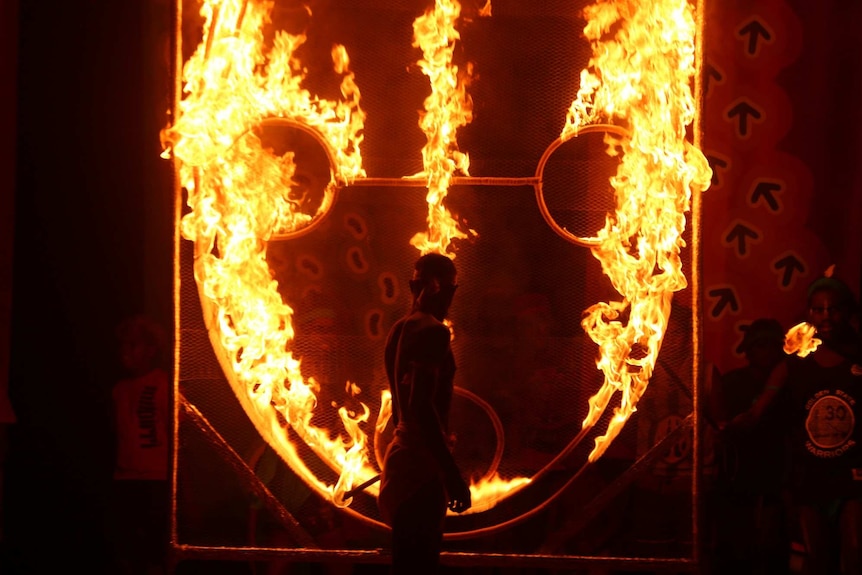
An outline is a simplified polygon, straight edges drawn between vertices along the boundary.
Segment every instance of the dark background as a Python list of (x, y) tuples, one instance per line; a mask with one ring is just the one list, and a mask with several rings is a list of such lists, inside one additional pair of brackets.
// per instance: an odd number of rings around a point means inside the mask
[[(13, 292), (9, 394), (18, 422), (11, 428), (4, 487), (5, 543), (7, 550), (0, 572), (44, 573), (59, 568), (100, 573), (105, 555), (101, 524), (111, 472), (111, 446), (108, 404), (110, 386), (118, 374), (114, 330), (121, 318), (143, 311), (170, 327), (171, 309), (173, 200), (170, 163), (160, 159), (159, 129), (164, 125), (169, 104), (168, 45), (170, 3), (165, 0), (109, 2), (51, 1), (18, 3), (17, 118), (17, 154), (14, 229)], [(14, 23), (3, 21), (4, 33), (15, 34)], [(14, 13), (14, 2), (3, 1), (4, 13)]]

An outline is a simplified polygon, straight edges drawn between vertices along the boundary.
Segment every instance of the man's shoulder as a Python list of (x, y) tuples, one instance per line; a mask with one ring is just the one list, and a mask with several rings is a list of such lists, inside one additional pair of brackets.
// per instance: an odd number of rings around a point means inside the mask
[(451, 334), (447, 326), (429, 314), (413, 314), (405, 319), (402, 329), (403, 333), (403, 339), (410, 342), (410, 346), (417, 346), (443, 350), (447, 348), (450, 340)]
[(395, 322), (390, 328), (388, 332), (386, 340), (386, 344), (387, 348), (392, 345), (399, 340), (405, 324), (408, 318), (406, 317), (402, 317)]
[(449, 328), (433, 316), (426, 313), (415, 313), (404, 319), (404, 329), (413, 333), (420, 332), (430, 334), (449, 334)]

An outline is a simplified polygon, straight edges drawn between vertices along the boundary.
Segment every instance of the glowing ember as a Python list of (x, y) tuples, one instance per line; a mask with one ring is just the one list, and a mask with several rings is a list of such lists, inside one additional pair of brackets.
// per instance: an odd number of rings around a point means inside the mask
[(816, 328), (805, 321), (794, 326), (785, 334), (784, 351), (789, 355), (794, 353), (803, 358), (817, 349), (822, 342), (819, 338), (815, 337), (816, 333)]
[(519, 477), (512, 479), (504, 479), (495, 474), (470, 484), (470, 488), (472, 497), (474, 502), (472, 507), (463, 514), (473, 514), (482, 512), (492, 508), (500, 501), (516, 492), (530, 483), (531, 479), (524, 477)]
[[(692, 191), (706, 191), (712, 174), (704, 155), (686, 140), (686, 130), (697, 112), (691, 86), (695, 71), (695, 25), (692, 6), (685, 0), (615, 0), (595, 4), (584, 10), (588, 22), (584, 30), (593, 47), (588, 69), (582, 70), (577, 98), (572, 104), (561, 137), (574, 137), (580, 128), (592, 123), (615, 123), (624, 127), (632, 136), (611, 142), (624, 153), (611, 184), (615, 191), (616, 210), (599, 233), (592, 251), (623, 300), (598, 303), (587, 309), (581, 326), (599, 346), (600, 356), (597, 365), (606, 378), (599, 392), (590, 399), (584, 429), (595, 425), (617, 390), (622, 396), (604, 435), (598, 438), (588, 460), (595, 461), (619, 433), (647, 387), (668, 322), (673, 293), (687, 286), (679, 255)], [(630, 353), (636, 345), (645, 355)]]
[[(292, 309), (282, 300), (266, 261), (267, 241), (275, 234), (307, 226), (316, 215), (300, 212), (301, 202), (290, 194), (295, 167), (292, 152), (278, 158), (264, 148), (253, 130), (269, 117), (286, 118), (314, 128), (327, 140), (335, 177), (345, 182), (364, 175), (359, 148), (364, 118), (346, 51), (338, 45), (332, 51), (335, 72), (342, 76), (342, 101), (329, 101), (314, 96), (302, 87), (304, 72), (295, 54), (306, 38), (277, 31), (268, 54), (264, 54), (263, 27), (268, 22), (272, 3), (235, 0), (206, 0), (200, 10), (205, 22), (205, 37), (183, 69), (184, 98), (179, 105), (177, 123), (163, 132), (163, 140), (177, 161), (180, 179), (188, 194), (189, 214), (182, 219), (182, 235), (195, 243), (195, 274), (209, 334), (226, 376), (244, 408), (265, 438), (309, 485), (340, 503), (339, 494), (352, 486), (355, 477), (371, 476), (375, 469), (367, 462), (365, 437), (359, 425), (369, 417), (365, 405), (358, 414), (342, 408), (339, 412), (349, 437), (345, 440), (310, 424), (318, 387), (314, 379), (302, 377), (299, 360), (293, 357)], [(288, 437), (284, 422), (342, 476), (335, 487), (322, 484), (301, 461)]]
[(469, 176), (469, 156), (457, 149), (456, 130), (472, 121), (472, 102), (466, 91), (472, 71), (469, 63), (464, 74), (459, 74), (459, 69), (453, 62), (454, 43), (461, 38), (454, 24), (460, 15), (462, 5), (456, 0), (436, 0), (434, 9), (428, 11), (414, 21), (414, 47), (420, 47), (424, 56), (418, 63), (430, 82), (432, 92), (426, 99), (419, 125), (428, 139), (422, 150), (424, 171), (417, 175), (427, 180), (428, 231), (416, 234), (410, 242), (423, 254), (430, 252), (446, 253), (452, 239), (469, 237), (461, 231), (449, 211), (443, 204), (452, 178), (456, 171)]

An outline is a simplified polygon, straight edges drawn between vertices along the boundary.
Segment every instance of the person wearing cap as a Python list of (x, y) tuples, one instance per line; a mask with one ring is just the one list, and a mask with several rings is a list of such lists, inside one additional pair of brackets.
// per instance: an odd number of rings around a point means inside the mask
[(749, 428), (771, 410), (776, 410), (787, 418), (786, 432), (790, 447), (788, 483), (790, 497), (796, 511), (806, 550), (806, 572), (812, 574), (862, 573), (862, 445), (862, 359), (854, 318), (857, 311), (854, 293), (845, 283), (831, 276), (831, 268), (825, 276), (812, 283), (807, 292), (807, 323), (814, 328), (819, 344), (814, 351), (804, 356), (789, 355), (771, 372), (765, 391), (751, 409), (733, 419), (731, 427), (738, 429)]

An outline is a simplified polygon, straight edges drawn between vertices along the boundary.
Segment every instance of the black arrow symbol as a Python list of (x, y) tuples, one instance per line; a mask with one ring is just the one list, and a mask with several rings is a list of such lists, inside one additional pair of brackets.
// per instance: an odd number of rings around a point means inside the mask
[(756, 120), (762, 119), (762, 113), (746, 100), (742, 100), (728, 111), (727, 116), (728, 119), (732, 120), (736, 117), (738, 117), (738, 133), (740, 137), (746, 137), (748, 134), (748, 120), (749, 116)]
[(706, 158), (712, 170), (712, 179), (711, 183), (713, 188), (717, 188), (720, 184), (719, 174), (717, 168), (724, 169), (728, 167), (728, 162), (716, 156), (712, 155), (706, 155)]
[(710, 89), (711, 83), (711, 79), (718, 83), (721, 83), (723, 80), (723, 75), (712, 64), (708, 63), (705, 65), (704, 84), (704, 92), (708, 94)]
[(715, 288), (708, 291), (708, 295), (716, 300), (715, 304), (709, 314), (714, 318), (718, 318), (723, 312), (728, 305), (733, 312), (738, 311), (739, 307), (735, 292), (735, 290), (731, 287), (723, 287), (721, 288)]
[(757, 182), (750, 199), (751, 205), (756, 205), (762, 197), (769, 207), (771, 211), (778, 212), (780, 208), (779, 203), (774, 193), (783, 191), (783, 185), (778, 182), (763, 180)]
[(740, 37), (748, 36), (747, 54), (751, 55), (755, 55), (757, 52), (759, 38), (763, 38), (764, 41), (768, 43), (772, 40), (772, 36), (765, 26), (761, 22), (756, 19), (754, 19), (738, 31)]
[(729, 244), (736, 242), (738, 255), (743, 256), (747, 254), (747, 247), (746, 242), (747, 238), (751, 238), (753, 240), (757, 240), (761, 237), (759, 233), (742, 223), (737, 223), (725, 237), (725, 242)]
[(793, 254), (789, 254), (775, 262), (773, 268), (777, 271), (783, 271), (781, 282), (781, 287), (789, 287), (792, 281), (794, 272), (804, 273), (806, 269), (803, 263)]

